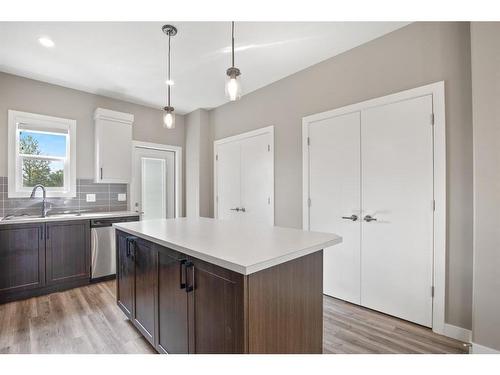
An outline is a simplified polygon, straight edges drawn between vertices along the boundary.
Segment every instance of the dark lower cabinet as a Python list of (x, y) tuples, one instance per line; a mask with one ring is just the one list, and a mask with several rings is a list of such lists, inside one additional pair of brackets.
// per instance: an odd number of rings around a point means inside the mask
[(132, 248), (133, 244), (129, 241), (131, 237), (126, 235), (122, 232), (117, 231), (116, 242), (116, 248), (117, 254), (116, 258), (117, 262), (116, 268), (117, 290), (117, 304), (129, 319), (132, 320), (133, 315), (134, 293), (134, 287), (135, 281), (134, 270), (135, 266), (133, 256)]
[(134, 305), (133, 315), (136, 325), (150, 343), (155, 346), (155, 325), (156, 313), (157, 259), (157, 251), (152, 243), (138, 239), (133, 241), (135, 272)]
[(161, 353), (181, 354), (186, 353), (240, 353), (244, 352), (243, 341), (243, 276), (233, 272), (193, 258), (189, 258), (183, 254), (121, 232), (117, 230), (117, 304), (150, 343)]
[(54, 222), (46, 222), (46, 257), (47, 261), (46, 266), (47, 285), (53, 285), (84, 280), (89, 280), (90, 274), (90, 224), (88, 220), (80, 221)]
[(160, 353), (183, 354), (189, 352), (188, 343), (188, 296), (185, 277), (186, 267), (186, 257), (179, 253), (169, 249), (163, 248), (159, 248), (158, 255), (158, 340), (157, 349)]
[(90, 222), (86, 220), (17, 224), (0, 224), (0, 303), (32, 297), (87, 284), (90, 282)]
[(44, 224), (22, 224), (4, 225), (0, 226), (0, 302), (15, 296), (16, 293), (28, 291), (45, 286), (45, 245)]
[(187, 270), (187, 285), (192, 288), (188, 298), (189, 324), (189, 353), (243, 353), (243, 275), (234, 272), (191, 257), (191, 265)]

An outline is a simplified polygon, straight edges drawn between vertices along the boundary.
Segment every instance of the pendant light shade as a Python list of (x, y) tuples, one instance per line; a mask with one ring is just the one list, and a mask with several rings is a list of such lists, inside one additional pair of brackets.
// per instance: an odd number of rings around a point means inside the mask
[(171, 51), (171, 38), (177, 34), (177, 28), (171, 25), (163, 25), (162, 30), (168, 37), (168, 49), (167, 72), (167, 105), (163, 109), (164, 113), (163, 118), (163, 126), (168, 129), (175, 129), (175, 118), (174, 107), (171, 106), (170, 95), (171, 97), (171, 87), (173, 82), (170, 75), (171, 67), (170, 59)]
[(175, 118), (174, 109), (175, 108), (171, 107), (166, 106), (168, 107), (164, 107), (163, 123), (165, 128), (170, 129), (176, 128), (175, 127)]
[(226, 97), (231, 101), (235, 101), (241, 99), (241, 73), (239, 69), (235, 67), (234, 60), (234, 22), (232, 22), (232, 47), (231, 51), (232, 55), (232, 66), (226, 70), (226, 83), (225, 87)]

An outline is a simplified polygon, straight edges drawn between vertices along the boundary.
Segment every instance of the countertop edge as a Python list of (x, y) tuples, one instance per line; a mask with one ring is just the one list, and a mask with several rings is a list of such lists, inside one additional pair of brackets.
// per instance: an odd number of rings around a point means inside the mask
[(175, 244), (131, 229), (120, 226), (120, 224), (113, 224), (113, 227), (123, 232), (134, 235), (162, 246), (181, 252), (199, 259), (247, 276), (252, 274), (278, 265), (324, 249), (342, 242), (342, 238), (338, 236), (334, 239), (324, 243), (324, 244), (313, 246), (303, 249), (275, 258), (248, 266), (244, 266), (219, 258), (187, 248)]
[(86, 220), (99, 219), (120, 217), (139, 216), (138, 212), (130, 211), (115, 211), (117, 212), (109, 211), (111, 212), (88, 213), (84, 213), (79, 216), (73, 214), (69, 214), (66, 218), (63, 213), (60, 215), (48, 216), (44, 218), (40, 217), (38, 218), (16, 219), (6, 220), (2, 221), (0, 217), (0, 226), (5, 225), (25, 224), (64, 221)]

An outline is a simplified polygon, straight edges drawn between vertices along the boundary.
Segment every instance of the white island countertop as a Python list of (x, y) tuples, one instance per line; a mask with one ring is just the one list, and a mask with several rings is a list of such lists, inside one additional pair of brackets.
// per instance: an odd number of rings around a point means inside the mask
[(342, 238), (336, 234), (305, 231), (297, 229), (246, 224), (241, 222), (202, 218), (191, 219), (187, 218), (161, 219), (136, 222), (112, 224), (117, 229), (160, 245), (239, 273), (248, 275), (318, 251), (342, 242)]

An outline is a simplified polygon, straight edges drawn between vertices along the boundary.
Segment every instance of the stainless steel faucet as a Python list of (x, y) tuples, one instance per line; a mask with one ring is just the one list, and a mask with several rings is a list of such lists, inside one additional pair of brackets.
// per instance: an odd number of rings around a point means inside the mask
[(40, 184), (38, 184), (34, 186), (30, 197), (31, 199), (35, 198), (36, 190), (39, 188), (41, 188), (43, 193), (42, 204), (42, 210), (41, 217), (46, 217), (47, 213), (46, 200), (46, 190), (44, 186)]

